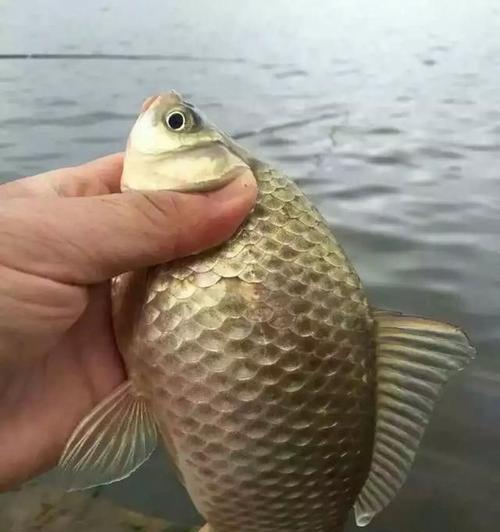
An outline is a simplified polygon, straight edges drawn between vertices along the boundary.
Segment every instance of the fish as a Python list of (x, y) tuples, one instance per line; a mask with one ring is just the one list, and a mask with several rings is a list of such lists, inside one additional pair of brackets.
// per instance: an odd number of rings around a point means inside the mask
[(129, 378), (81, 420), (66, 444), (58, 466), (70, 490), (115, 482), (132, 474), (163, 443), (182, 482), (210, 532), (341, 532), (353, 509), (357, 525), (364, 526), (391, 503), (406, 480), (437, 401), (450, 377), (473, 360), (476, 351), (466, 334), (454, 325), (374, 307), (369, 303), (360, 278), (325, 219), (294, 182), (266, 162), (260, 160), (207, 119), (201, 111), (174, 90), (147, 99), (130, 133), (125, 154), (121, 190), (172, 190), (191, 193), (219, 189), (243, 171), (251, 170), (259, 187), (255, 207), (230, 239), (216, 248), (164, 264), (118, 276), (112, 280), (113, 322), (117, 341)]

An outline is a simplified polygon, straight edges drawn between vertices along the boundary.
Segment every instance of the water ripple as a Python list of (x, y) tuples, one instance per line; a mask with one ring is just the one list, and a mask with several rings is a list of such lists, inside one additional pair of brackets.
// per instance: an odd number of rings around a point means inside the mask
[(295, 77), (302, 77), (307, 76), (307, 72), (305, 70), (297, 69), (291, 69), (293, 70), (289, 70), (281, 72), (276, 72), (274, 75), (276, 79), (285, 79)]
[(151, 61), (196, 62), (236, 63), (237, 64), (243, 63), (247, 60), (240, 58), (216, 57), (205, 57), (182, 54), (120, 54), (98, 53), (9, 53), (0, 54), (0, 60), (68, 60), (72, 61), (79, 60), (86, 60), (90, 61), (101, 60), (130, 61)]
[(238, 140), (265, 134), (272, 133), (296, 127), (299, 127), (313, 123), (317, 123), (339, 117), (337, 112), (326, 112), (322, 114), (315, 116), (306, 115), (302, 118), (285, 122), (284, 123), (265, 126), (251, 130), (238, 132), (233, 135), (234, 138)]
[(73, 140), (76, 142), (84, 144), (88, 144), (107, 145), (111, 143), (115, 143), (119, 144), (124, 142), (123, 137), (101, 136), (97, 136), (99, 135), (93, 136), (89, 135), (87, 136), (75, 137)]
[(377, 126), (379, 127), (370, 128), (366, 129), (366, 134), (371, 135), (381, 135), (386, 136), (399, 135), (402, 133), (401, 129), (391, 126)]
[(477, 143), (465, 143), (460, 145), (461, 148), (472, 151), (477, 152), (500, 152), (500, 143), (490, 143), (492, 144), (484, 143), (481, 144)]
[(47, 153), (33, 154), (26, 154), (14, 156), (5, 156), (2, 158), (6, 161), (15, 162), (26, 162), (33, 161), (40, 162), (58, 159), (64, 155), (60, 152), (56, 153), (45, 152)]
[(367, 198), (373, 196), (390, 195), (397, 194), (399, 191), (397, 187), (388, 185), (383, 185), (367, 185), (356, 187), (347, 188), (343, 190), (336, 190), (334, 194), (335, 199), (350, 200)]
[(38, 97), (33, 100), (37, 104), (50, 107), (73, 107), (78, 105), (78, 102), (76, 100), (64, 98), (54, 98)]
[(423, 155), (435, 159), (443, 159), (456, 160), (465, 158), (463, 154), (446, 148), (447, 147), (430, 146), (418, 148), (418, 152)]
[(5, 126), (9, 126), (22, 127), (27, 126), (31, 127), (40, 126), (54, 126), (75, 127), (90, 126), (100, 124), (104, 122), (119, 121), (123, 121), (132, 122), (136, 119), (136, 115), (131, 113), (122, 113), (107, 111), (97, 111), (88, 113), (71, 115), (59, 117), (34, 117), (36, 116), (10, 118), (0, 121), (0, 125)]
[(341, 222), (334, 222), (334, 231), (342, 235), (342, 240), (348, 240), (350, 246), (358, 246), (362, 247), (364, 252), (384, 253), (397, 255), (398, 253), (414, 250), (419, 239), (415, 236), (390, 234), (383, 232), (376, 228), (371, 228), (367, 227), (359, 228), (345, 225)]
[(381, 165), (413, 167), (418, 167), (412, 160), (410, 153), (406, 150), (394, 148), (394, 149), (381, 150), (379, 153), (366, 154), (362, 157), (366, 162), (377, 165)]

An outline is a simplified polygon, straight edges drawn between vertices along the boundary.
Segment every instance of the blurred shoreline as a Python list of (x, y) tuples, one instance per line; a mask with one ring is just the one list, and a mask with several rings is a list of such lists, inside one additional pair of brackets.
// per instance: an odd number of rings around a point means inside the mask
[(83, 492), (75, 492), (67, 493), (39, 483), (29, 483), (18, 490), (2, 494), (2, 503), (0, 507), (0, 532), (133, 532), (196, 532), (199, 528), (191, 528), (166, 522), (162, 519), (143, 515), (133, 511), (120, 507), (101, 497), (102, 490), (96, 489)]

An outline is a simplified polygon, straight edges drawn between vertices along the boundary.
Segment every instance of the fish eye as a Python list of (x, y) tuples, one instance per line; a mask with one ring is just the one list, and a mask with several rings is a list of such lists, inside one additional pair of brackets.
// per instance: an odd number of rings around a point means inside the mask
[(180, 111), (173, 111), (169, 114), (168, 114), (165, 120), (166, 123), (169, 128), (174, 131), (179, 131), (185, 128), (186, 124), (186, 118), (184, 114)]

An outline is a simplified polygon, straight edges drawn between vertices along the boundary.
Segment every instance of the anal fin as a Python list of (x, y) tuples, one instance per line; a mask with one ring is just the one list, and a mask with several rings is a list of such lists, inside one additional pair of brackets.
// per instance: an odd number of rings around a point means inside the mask
[(136, 396), (131, 392), (130, 382), (124, 382), (99, 404), (80, 422), (67, 442), (58, 465), (60, 481), (65, 488), (71, 490), (84, 489), (121, 480), (127, 477), (149, 458), (157, 444), (157, 431), (155, 422), (144, 399)]
[(464, 368), (475, 355), (475, 350), (464, 333), (459, 329), (450, 325), (426, 319), (375, 310), (374, 315), (377, 325), (377, 389), (375, 438), (370, 472), (355, 504), (355, 513), (358, 526), (366, 526), (375, 515), (389, 504), (404, 483), (433, 410), (435, 403), (451, 374)]

